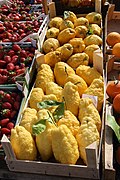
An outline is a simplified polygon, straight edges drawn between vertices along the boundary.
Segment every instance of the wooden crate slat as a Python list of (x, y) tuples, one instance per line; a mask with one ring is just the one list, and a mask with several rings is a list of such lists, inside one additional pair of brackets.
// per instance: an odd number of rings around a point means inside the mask
[(78, 177), (90, 179), (99, 179), (99, 174), (98, 169), (92, 168), (90, 168), (86, 166), (81, 166), (81, 167), (78, 165), (66, 165), (55, 163), (40, 162), (30, 161), (19, 161), (21, 160), (13, 161), (6, 160), (8, 164), (9, 169), (12, 171), (21, 172), (25, 172), (30, 173), (32, 169), (32, 173), (41, 174), (50, 175), (65, 176), (74, 177)]

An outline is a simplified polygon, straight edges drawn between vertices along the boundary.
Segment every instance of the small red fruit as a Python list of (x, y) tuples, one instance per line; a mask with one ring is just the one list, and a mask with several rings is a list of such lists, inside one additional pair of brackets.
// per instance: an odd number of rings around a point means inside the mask
[(11, 95), (9, 93), (5, 93), (4, 96), (3, 101), (6, 102), (8, 101), (9, 103), (11, 100)]
[(10, 63), (11, 61), (11, 57), (7, 55), (7, 56), (4, 57), (4, 61), (6, 61), (6, 63)]
[(20, 53), (21, 58), (22, 57), (27, 58), (27, 54), (25, 50), (21, 50)]
[(20, 102), (16, 101), (15, 101), (13, 105), (15, 109), (15, 110), (19, 110), (20, 104)]
[(5, 109), (11, 109), (12, 107), (12, 106), (9, 102), (5, 102), (2, 104), (2, 108)]
[(8, 54), (11, 58), (14, 54), (15, 56), (15, 54), (14, 50), (10, 50), (8, 53)]
[(10, 122), (7, 124), (7, 128), (10, 130), (14, 128), (14, 123)]
[(18, 94), (16, 98), (17, 99), (15, 100), (20, 102), (21, 100), (21, 96)]
[(13, 63), (9, 63), (7, 64), (7, 68), (8, 72), (10, 69), (11, 71), (14, 70), (15, 67)]
[(10, 121), (9, 118), (5, 118), (5, 119), (0, 120), (0, 125), (3, 127), (7, 126), (8, 122)]
[(16, 64), (18, 60), (18, 55), (14, 55), (13, 57), (12, 55), (11, 63)]
[(0, 99), (4, 99), (3, 98), (5, 94), (6, 93), (2, 90), (0, 90)]
[(20, 51), (21, 49), (19, 45), (15, 44), (12, 46), (12, 49), (15, 51)]
[(16, 71), (17, 75), (19, 75), (25, 73), (25, 68), (21, 68), (23, 69), (19, 69)]
[(8, 75), (8, 73), (7, 69), (3, 69), (3, 70), (2, 74), (6, 76)]
[(6, 66), (6, 62), (4, 60), (0, 60), (0, 68), (4, 68)]
[(3, 134), (7, 135), (10, 134), (10, 129), (6, 128), (1, 128), (2, 135)]
[(14, 109), (11, 113), (10, 118), (13, 118), (11, 119), (15, 118), (15, 117), (17, 113), (16, 109), (15, 111)]
[(8, 109), (5, 109), (1, 110), (1, 113), (3, 117), (9, 118), (11, 114), (10, 110)]
[(17, 97), (17, 93), (16, 92), (12, 92), (11, 95), (14, 99)]

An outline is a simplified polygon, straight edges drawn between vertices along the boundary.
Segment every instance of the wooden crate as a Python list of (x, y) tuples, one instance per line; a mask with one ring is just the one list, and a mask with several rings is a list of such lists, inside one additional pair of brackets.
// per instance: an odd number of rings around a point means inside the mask
[[(97, 180), (101, 178), (100, 176), (101, 166), (101, 155), (102, 141), (103, 137), (104, 113), (102, 115), (102, 122), (101, 137), (100, 141), (99, 148), (97, 146), (96, 142), (95, 142), (87, 147), (86, 146), (86, 150), (88, 165), (85, 165), (80, 158), (79, 162), (75, 165), (67, 165), (58, 163), (53, 161), (49, 162), (33, 161), (31, 161), (17, 160), (15, 156), (10, 143), (6, 136), (3, 136), (2, 140), (2, 144), (6, 155), (6, 162), (8, 167), (10, 171), (20, 172), (24, 172), (29, 173), (32, 171), (32, 173), (36, 174), (47, 175), (59, 176), (73, 178), (79, 178), (77, 177), (84, 179), (97, 179)], [(24, 109), (29, 106), (29, 100), (32, 90), (31, 91), (26, 102), (23, 107), (20, 114), (19, 113), (19, 117), (17, 120), (17, 124), (19, 124), (22, 118), (22, 114), (21, 114)], [(103, 103), (103, 113), (105, 107)]]
[[(107, 103), (106, 106), (106, 111), (105, 128), (105, 134), (104, 151), (104, 161), (105, 171), (104, 169), (105, 180), (109, 179), (110, 180), (114, 180), (116, 177), (116, 172), (114, 168), (114, 163), (113, 146), (113, 133), (112, 129), (108, 126), (107, 119), (107, 114), (113, 115), (113, 112), (112, 105)], [(116, 79), (119, 79), (120, 65), (119, 58), (112, 55), (112, 48), (105, 46), (107, 47), (106, 50), (106, 83), (109, 81), (113, 80), (113, 77), (116, 77)], [(115, 5), (111, 4), (110, 5), (108, 12), (107, 21), (107, 26), (106, 31), (107, 29), (106, 35), (111, 32), (116, 32), (120, 33), (120, 13), (116, 11), (114, 11)]]
[(106, 114), (105, 129), (105, 141), (104, 148), (105, 154), (103, 155), (105, 155), (104, 159), (105, 163), (105, 168), (104, 172), (105, 178), (103, 179), (108, 180), (108, 179), (111, 180), (115, 180), (115, 169), (113, 167), (113, 139), (112, 137), (113, 133), (112, 129), (108, 126), (107, 121), (107, 114), (113, 115), (112, 114), (112, 106), (108, 104), (106, 106)]
[(5, 152), (6, 156), (6, 162), (8, 167), (10, 171), (21, 172), (31, 173), (30, 172), (37, 174), (49, 175), (53, 175), (69, 177), (76, 177), (88, 179), (100, 179), (100, 171), (99, 167), (100, 159), (100, 150), (99, 148), (99, 153), (96, 144), (96, 142), (87, 147), (86, 149), (88, 164), (87, 166), (83, 164), (72, 165), (68, 165), (50, 162), (32, 161), (17, 160), (11, 147), (11, 145), (9, 141), (6, 137), (5, 135), (4, 135), (1, 142)]
[[(90, 179), (101, 179), (101, 173), (100, 175), (101, 169), (101, 153), (103, 136), (104, 122), (104, 111), (105, 107), (103, 103), (102, 125), (100, 143), (98, 148), (95, 142), (87, 147), (86, 150), (88, 165), (86, 165), (81, 161), (75, 165), (68, 165), (62, 164), (55, 162), (51, 162), (31, 161), (17, 160), (15, 156), (10, 143), (7, 138), (4, 135), (2, 139), (2, 144), (4, 148), (6, 156), (6, 162), (10, 171), (31, 173), (29, 172), (31, 172), (35, 174), (50, 175), (61, 177), (71, 178)], [(43, 63), (44, 63), (44, 54), (42, 54), (40, 50), (41, 50), (44, 39), (45, 39), (46, 31), (48, 27), (49, 18), (53, 17), (56, 15), (54, 2), (50, 2), (48, 5), (46, 1), (44, 1), (44, 5), (46, 10), (46, 14), (48, 14), (47, 18), (46, 19), (46, 23), (44, 23), (42, 28), (41, 29), (40, 37), (39, 38), (38, 45), (39, 51), (36, 52), (36, 58), (37, 64), (38, 66)], [(23, 109), (28, 106), (29, 96), (28, 99)], [(21, 119), (21, 114), (17, 122), (19, 125), (19, 123)], [(98, 51), (96, 57), (97, 55), (102, 57)], [(101, 61), (100, 68), (101, 70), (101, 65), (103, 61)], [(103, 71), (102, 74), (104, 74)]]
[[(77, 177), (84, 179), (100, 179), (100, 174), (101, 168), (100, 170), (101, 162), (101, 150), (102, 146), (103, 130), (103, 124), (105, 123), (102, 123), (101, 136), (99, 147), (98, 149), (97, 145), (96, 142), (95, 142), (87, 147), (86, 150), (88, 165), (85, 165), (80, 158), (80, 161), (76, 164), (78, 165), (68, 165), (62, 164), (55, 162), (47, 162), (35, 161), (31, 161), (17, 160), (15, 156), (10, 143), (6, 136), (3, 136), (2, 141), (1, 140), (6, 156), (6, 162), (8, 167), (10, 171), (30, 173), (32, 169), (32, 173), (37, 174), (58, 176), (62, 176), (72, 178), (79, 178)], [(24, 109), (29, 106), (29, 100), (32, 90), (31, 88), (31, 91), (25, 104), (22, 106), (21, 111), (17, 120), (16, 124), (19, 124), (22, 118), (22, 114), (21, 114)], [(102, 118), (102, 122), (104, 122), (104, 114), (103, 112)], [(103, 104), (103, 111), (104, 113), (104, 108), (105, 106)]]
[(116, 11), (114, 11), (115, 7), (115, 5), (111, 4), (110, 4), (107, 17), (107, 33), (109, 33), (115, 31), (119, 33), (120, 33), (120, 12)]
[(79, 8), (75, 8), (69, 9), (71, 8), (61, 6), (61, 4), (59, 2), (59, 1), (54, 0), (56, 1), (48, 0), (43, 0), (43, 4), (45, 12), (45, 14), (48, 14), (49, 13), (51, 18), (55, 16), (60, 16), (64, 14), (62, 13), (66, 10), (68, 10), (72, 11), (77, 14), (87, 14), (87, 13), (95, 11), (101, 13), (101, 10), (102, 0), (95, 0), (95, 6), (90, 8), (91, 7), (80, 7), (80, 10)]

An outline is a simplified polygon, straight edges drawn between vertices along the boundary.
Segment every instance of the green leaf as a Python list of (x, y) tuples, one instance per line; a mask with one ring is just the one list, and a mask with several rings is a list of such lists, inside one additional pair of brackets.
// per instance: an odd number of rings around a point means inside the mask
[(46, 119), (42, 119), (34, 125), (32, 127), (32, 134), (35, 135), (36, 135), (45, 131), (46, 127), (46, 121), (51, 122), (49, 123), (54, 123), (55, 125), (55, 123), (53, 118), (50, 114), (48, 110), (48, 116), (50, 116)]
[(39, 134), (40, 133), (44, 132), (44, 131), (46, 128), (46, 119), (42, 119), (44, 120), (41, 120), (34, 125), (32, 127), (32, 134), (35, 135)]
[(117, 123), (114, 117), (115, 116), (107, 115), (107, 121), (109, 126), (111, 127), (115, 134), (119, 142), (120, 142), (120, 127)]
[(93, 31), (92, 27), (90, 25), (88, 29), (87, 35), (93, 35), (94, 34)]
[(37, 104), (38, 108), (44, 109), (54, 106), (59, 106), (57, 105), (61, 104), (61, 102), (50, 100), (46, 100), (48, 101), (43, 101)]
[(56, 109), (53, 114), (54, 119), (57, 121), (64, 116), (64, 103), (62, 102)]

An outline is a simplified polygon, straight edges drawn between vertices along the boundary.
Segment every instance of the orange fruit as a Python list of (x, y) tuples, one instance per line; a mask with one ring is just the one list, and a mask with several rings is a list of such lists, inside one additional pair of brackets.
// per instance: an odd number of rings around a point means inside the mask
[(112, 54), (118, 57), (120, 57), (120, 43), (116, 43), (113, 47), (112, 52)]
[(107, 84), (106, 91), (107, 95), (112, 98), (113, 98), (118, 94), (120, 94), (120, 81), (118, 80), (114, 80), (116, 81), (111, 81)]
[(116, 32), (112, 32), (108, 34), (106, 40), (106, 41), (109, 46), (114, 46), (115, 44), (120, 42), (120, 34)]
[(120, 114), (120, 94), (119, 94), (115, 96), (113, 100), (113, 108), (115, 111), (115, 112)]

